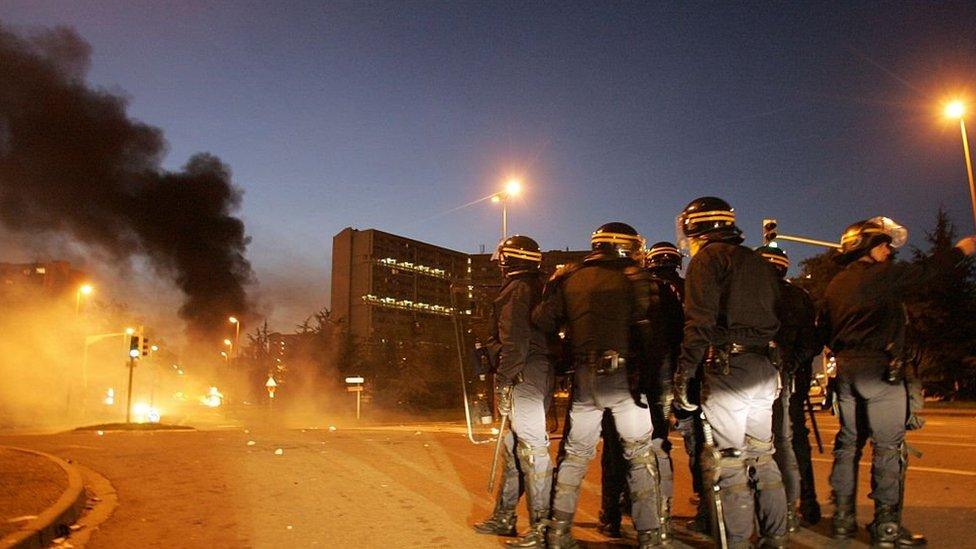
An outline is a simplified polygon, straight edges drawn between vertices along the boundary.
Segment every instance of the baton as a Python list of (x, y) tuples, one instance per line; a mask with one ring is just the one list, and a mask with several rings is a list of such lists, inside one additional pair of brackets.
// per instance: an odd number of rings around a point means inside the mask
[(498, 437), (496, 441), (493, 458), (490, 471), (490, 475), (488, 481), (488, 492), (492, 493), (496, 475), (498, 463), (505, 434), (505, 430), (508, 422), (508, 414), (503, 414), (501, 420)]
[(718, 484), (720, 473), (719, 468), (720, 458), (720, 454), (715, 445), (712, 428), (703, 411), (699, 414), (702, 421), (703, 432), (705, 445), (708, 446), (714, 462), (710, 489), (712, 501), (713, 518), (713, 526), (717, 531), (716, 545), (722, 549), (728, 549), (728, 541), (726, 537), (726, 528), (724, 522), (724, 513), (720, 493), (720, 489)]
[(816, 419), (813, 407), (808, 394), (805, 399), (811, 423), (818, 449), (819, 454), (824, 454), (824, 448), (823, 443)]

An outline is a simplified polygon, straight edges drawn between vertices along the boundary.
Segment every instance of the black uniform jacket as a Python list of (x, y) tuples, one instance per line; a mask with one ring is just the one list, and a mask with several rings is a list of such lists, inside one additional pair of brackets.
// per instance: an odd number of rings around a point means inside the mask
[(799, 367), (805, 367), (810, 360), (819, 353), (823, 346), (819, 340), (816, 323), (816, 307), (810, 295), (804, 290), (781, 278), (779, 282), (780, 294), (776, 309), (781, 324), (775, 339), (781, 353), (784, 368), (791, 374)]
[(764, 259), (748, 247), (720, 241), (705, 243), (689, 263), (685, 283), (685, 323), (679, 369), (686, 376), (693, 376), (710, 346), (722, 347), (733, 343), (749, 346), (762, 346), (773, 340), (779, 328), (775, 307), (779, 289), (775, 274)]
[(571, 267), (554, 275), (548, 286), (543, 301), (535, 308), (532, 318), (536, 325), (546, 333), (554, 333), (564, 326), (574, 354), (578, 356), (613, 350), (625, 357), (631, 353), (630, 337), (632, 326), (646, 318), (646, 311), (639, 310), (632, 282), (628, 277), (627, 271), (641, 271), (632, 260), (594, 253), (584, 259), (583, 265)]
[(497, 356), (496, 382), (501, 385), (507, 385), (520, 373), (527, 364), (540, 360), (545, 361), (547, 350), (546, 338), (542, 332), (533, 326), (531, 319), (531, 311), (541, 298), (541, 282), (539, 273), (527, 273), (508, 277), (493, 304), (491, 320), (491, 335), (488, 343), (489, 347)]
[[(895, 341), (904, 330), (905, 318), (902, 307), (902, 301), (907, 291), (913, 286), (923, 283), (937, 273), (927, 262), (919, 264), (894, 261), (880, 263), (857, 260), (853, 262), (835, 276), (827, 286), (818, 324), (827, 345), (835, 354), (847, 351), (870, 352), (884, 352), (887, 345)], [(960, 262), (963, 258), (962, 252), (954, 250)]]

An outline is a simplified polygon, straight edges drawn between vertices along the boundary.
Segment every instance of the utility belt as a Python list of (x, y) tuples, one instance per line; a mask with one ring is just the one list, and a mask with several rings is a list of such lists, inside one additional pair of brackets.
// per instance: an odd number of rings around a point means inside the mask
[(605, 351), (592, 351), (576, 354), (575, 361), (577, 367), (584, 366), (598, 376), (604, 376), (613, 374), (626, 369), (627, 361), (626, 357), (613, 350), (607, 350)]
[(764, 345), (746, 345), (735, 343), (731, 343), (721, 346), (710, 346), (705, 359), (705, 365), (714, 373), (727, 376), (730, 372), (730, 361), (731, 357), (747, 354), (754, 354), (766, 357), (770, 361), (773, 366), (778, 368), (780, 363), (780, 352), (775, 342), (771, 341)]

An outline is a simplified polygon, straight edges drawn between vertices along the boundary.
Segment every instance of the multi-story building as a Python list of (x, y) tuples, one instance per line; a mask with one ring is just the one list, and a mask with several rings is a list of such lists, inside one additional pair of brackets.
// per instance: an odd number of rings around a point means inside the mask
[(34, 299), (48, 297), (56, 297), (76, 290), (85, 281), (85, 276), (82, 272), (72, 268), (70, 263), (66, 261), (51, 261), (22, 264), (0, 263), (0, 297), (11, 299)]
[[(468, 254), (373, 229), (361, 230), (346, 228), (333, 238), (332, 273), (332, 314), (347, 325), (350, 333), (356, 340), (365, 343), (382, 343), (407, 340), (451, 346), (455, 345), (452, 318), (456, 308), (463, 314), (468, 314), (471, 304), (465, 287), (456, 282), (468, 278), (470, 263)], [(452, 300), (452, 283), (457, 288)]]
[[(408, 340), (454, 346), (452, 316), (456, 308), (478, 336), (491, 308), (491, 304), (503, 281), (497, 265), (491, 261), (491, 254), (467, 254), (374, 229), (359, 230), (347, 228), (334, 236), (332, 263), (332, 315), (346, 324), (351, 335), (359, 342), (374, 343)], [(542, 271), (548, 276), (563, 264), (581, 261), (588, 251), (553, 250), (543, 254)]]

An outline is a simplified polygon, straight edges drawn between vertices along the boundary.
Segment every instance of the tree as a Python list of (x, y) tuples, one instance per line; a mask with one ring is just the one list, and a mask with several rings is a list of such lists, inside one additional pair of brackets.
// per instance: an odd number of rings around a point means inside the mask
[(827, 286), (834, 276), (840, 272), (843, 268), (833, 259), (836, 254), (835, 250), (828, 250), (822, 253), (804, 260), (800, 262), (801, 270), (800, 276), (792, 280), (797, 285), (809, 292), (816, 303), (821, 303)]
[(958, 263), (952, 249), (956, 239), (956, 232), (944, 209), (939, 208), (935, 228), (926, 234), (927, 250), (913, 249), (913, 262), (935, 269), (936, 273), (933, 278), (914, 290), (908, 301), (908, 308), (913, 331), (921, 352), (920, 377), (929, 387), (955, 398), (973, 398), (976, 394), (976, 363), (973, 359), (976, 349), (976, 265), (970, 257)]

